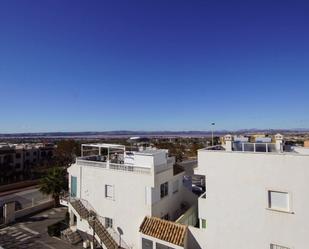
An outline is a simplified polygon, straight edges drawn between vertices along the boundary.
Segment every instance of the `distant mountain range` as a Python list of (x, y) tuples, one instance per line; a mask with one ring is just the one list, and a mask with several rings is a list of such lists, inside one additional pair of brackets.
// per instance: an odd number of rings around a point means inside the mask
[[(123, 137), (137, 136), (156, 137), (196, 137), (209, 136), (213, 133), (210, 131), (138, 131), (121, 130), (117, 131), (90, 132), (54, 132), (32, 133), (14, 133), (0, 134), (0, 138), (86, 138)], [(309, 128), (296, 128), (294, 129), (252, 129), (230, 130), (222, 130), (214, 131), (214, 135), (222, 135), (230, 133), (233, 134), (246, 134), (265, 133), (269, 134), (282, 133), (284, 134), (305, 133), (309, 132)]]

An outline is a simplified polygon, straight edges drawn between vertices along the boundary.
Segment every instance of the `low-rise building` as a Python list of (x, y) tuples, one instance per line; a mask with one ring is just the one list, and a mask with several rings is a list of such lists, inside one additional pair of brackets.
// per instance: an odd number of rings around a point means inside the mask
[(265, 143), (260, 142), (252, 143), (240, 141), (234, 141), (231, 135), (225, 136), (225, 145), (206, 148), (198, 151), (198, 166), (194, 173), (206, 176), (206, 193), (199, 198), (198, 208), (200, 229), (194, 232), (194, 236), (202, 248), (217, 249), (224, 249), (228, 248), (235, 249), (285, 249), (308, 248), (309, 214), (309, 197), (308, 193), (309, 185), (309, 148), (285, 146), (283, 136), (278, 134), (273, 138), (274, 143), (269, 142)]
[(142, 239), (139, 229), (146, 216), (151, 217), (157, 217), (165, 220), (176, 221), (179, 217), (185, 222), (193, 223), (198, 220), (182, 215), (188, 210), (193, 212), (192, 208), (197, 201), (197, 197), (184, 187), (183, 180), (185, 172), (175, 165), (175, 157), (169, 157), (167, 150), (151, 148), (142, 148), (138, 151), (127, 151), (124, 145), (106, 144), (84, 144), (82, 148), (82, 156), (76, 159), (76, 163), (68, 167), (70, 192), (70, 198), (69, 209), (72, 229), (77, 230), (89, 235), (93, 235), (103, 248), (116, 248), (120, 246), (124, 248), (142, 248)]
[[(0, 170), (7, 172), (12, 172), (19, 173), (28, 169), (30, 169), (30, 167), (47, 160), (51, 159), (53, 155), (55, 147), (53, 144), (45, 144), (41, 143), (29, 144), (31, 143), (25, 144), (18, 144), (0, 143)], [(1, 183), (1, 178), (0, 181)]]

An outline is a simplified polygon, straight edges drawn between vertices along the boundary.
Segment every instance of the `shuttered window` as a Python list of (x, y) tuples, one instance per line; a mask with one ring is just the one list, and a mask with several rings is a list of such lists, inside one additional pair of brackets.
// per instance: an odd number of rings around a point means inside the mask
[(274, 244), (270, 244), (270, 249), (290, 249), (290, 248), (278, 245)]
[(286, 211), (290, 211), (290, 200), (289, 194), (288, 192), (274, 191), (270, 190), (269, 192), (268, 190), (268, 208), (277, 210)]
[(105, 185), (105, 197), (108, 198), (113, 199), (114, 197), (114, 189), (112, 185)]

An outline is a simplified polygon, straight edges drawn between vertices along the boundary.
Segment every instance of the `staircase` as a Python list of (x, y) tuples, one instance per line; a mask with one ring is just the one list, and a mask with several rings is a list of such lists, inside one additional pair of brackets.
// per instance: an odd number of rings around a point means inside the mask
[(69, 228), (61, 232), (62, 238), (66, 239), (68, 241), (73, 245), (74, 245), (82, 241), (82, 239), (80, 235), (77, 231), (74, 232)]
[(86, 219), (96, 235), (98, 236), (101, 241), (107, 249), (117, 249), (121, 248), (114, 239), (109, 233), (100, 221), (96, 216), (95, 212), (91, 211), (88, 210), (80, 200), (75, 200), (70, 202), (71, 205), (76, 211), (82, 219)]

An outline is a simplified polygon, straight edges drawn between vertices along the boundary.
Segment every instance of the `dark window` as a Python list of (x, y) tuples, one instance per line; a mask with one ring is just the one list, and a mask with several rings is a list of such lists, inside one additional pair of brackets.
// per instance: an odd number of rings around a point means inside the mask
[(21, 154), (20, 153), (16, 153), (16, 156), (15, 154), (16, 159), (17, 159), (21, 158)]
[(150, 240), (143, 238), (142, 239), (142, 249), (152, 249), (153, 247), (153, 242)]
[(168, 195), (168, 182), (166, 182), (160, 185), (160, 194), (161, 198), (162, 198)]
[(167, 246), (157, 242), (156, 245), (156, 249), (173, 249), (175, 248), (169, 247)]

